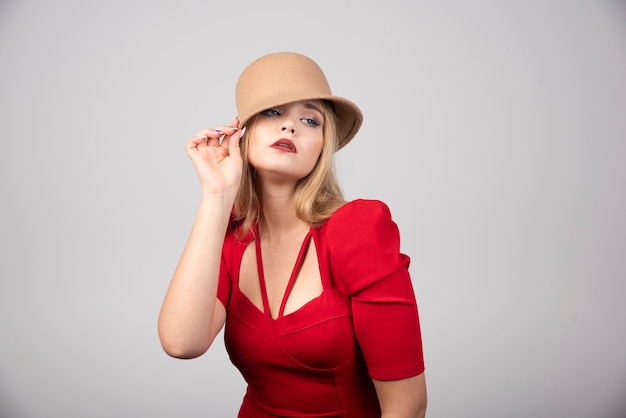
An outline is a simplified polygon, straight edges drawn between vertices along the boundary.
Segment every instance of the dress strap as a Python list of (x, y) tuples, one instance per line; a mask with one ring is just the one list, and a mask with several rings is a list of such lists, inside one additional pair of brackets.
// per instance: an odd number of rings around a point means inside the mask
[(323, 290), (329, 289), (333, 289), (333, 284), (330, 270), (329, 261), (329, 257), (328, 252), (320, 236), (320, 228), (312, 228), (311, 231), (313, 241), (315, 245), (317, 261), (318, 261), (318, 268), (320, 273)]
[(271, 316), (271, 314), (267, 292), (263, 266), (262, 261), (262, 255), (261, 250), (260, 239), (257, 234), (255, 241), (256, 257), (258, 273), (259, 278), (261, 295), (262, 295), (263, 309), (266, 314)]
[(305, 237), (299, 251), (297, 259), (293, 269), (283, 297), (281, 303), (278, 316), (283, 317), (286, 303), (295, 284), (296, 279), (300, 270), (309, 246), (310, 241), (312, 235), (310, 229)]
[[(294, 266), (282, 299), (279, 310), (278, 317), (283, 317), (286, 303), (292, 290), (303, 263), (305, 257), (312, 237), (312, 230), (309, 230), (302, 243)], [(255, 240), (255, 245), (257, 266), (264, 313), (271, 316), (271, 313), (267, 291), (263, 265), (260, 239), (258, 236)]]

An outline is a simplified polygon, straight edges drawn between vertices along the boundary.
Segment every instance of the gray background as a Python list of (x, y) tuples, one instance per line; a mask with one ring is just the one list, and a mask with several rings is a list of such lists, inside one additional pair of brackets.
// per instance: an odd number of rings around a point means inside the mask
[(0, 416), (5, 417), (233, 417), (245, 388), (219, 341), (207, 355), (192, 361), (173, 360), (160, 351), (155, 322), (166, 287), (185, 241), (198, 204), (199, 188), (194, 170), (184, 151), (187, 138), (202, 128), (228, 123), (235, 114), (234, 85), (242, 68), (260, 55), (282, 49), (310, 55), (323, 67), (335, 92), (360, 104), (366, 120), (356, 140), (338, 154), (338, 167), (347, 198), (374, 198), (386, 201), (402, 231), (402, 249), (412, 257), (411, 271), (421, 311), (429, 393), (429, 417), (626, 417), (626, 217), (626, 9), (624, 1), (533, 0), (527, 1), (354, 1), (111, 1), (0, 1), (0, 212)]

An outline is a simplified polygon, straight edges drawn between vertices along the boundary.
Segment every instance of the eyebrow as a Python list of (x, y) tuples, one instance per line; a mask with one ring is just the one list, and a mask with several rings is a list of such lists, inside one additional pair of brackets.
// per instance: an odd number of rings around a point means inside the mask
[(308, 102), (304, 104), (304, 107), (311, 109), (312, 109), (318, 112), (322, 115), (324, 114), (321, 109), (317, 106), (311, 103), (308, 103)]

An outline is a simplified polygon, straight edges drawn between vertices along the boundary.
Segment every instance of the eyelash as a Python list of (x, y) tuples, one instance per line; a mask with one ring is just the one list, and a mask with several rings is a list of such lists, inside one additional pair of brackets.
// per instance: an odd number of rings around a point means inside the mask
[[(299, 120), (303, 121), (307, 126), (313, 127), (317, 127), (321, 124), (316, 120), (312, 118), (303, 118)], [(265, 110), (260, 113), (266, 116), (279, 116), (282, 114), (276, 109), (269, 109)]]

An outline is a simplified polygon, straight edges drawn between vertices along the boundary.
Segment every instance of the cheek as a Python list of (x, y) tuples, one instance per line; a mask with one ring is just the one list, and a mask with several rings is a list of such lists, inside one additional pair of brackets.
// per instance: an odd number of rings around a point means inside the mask
[(315, 156), (315, 160), (316, 162), (319, 158), (322, 152), (324, 144), (323, 140), (320, 140), (319, 142), (312, 146), (312, 154)]
[(314, 165), (317, 161), (322, 153), (322, 149), (324, 144), (320, 142), (320, 143), (308, 145), (306, 151), (307, 161)]
[(310, 139), (307, 143), (307, 152), (315, 155), (318, 156), (321, 154), (324, 144), (324, 140), (322, 136), (319, 137)]
[(320, 157), (323, 147), (323, 143), (313, 145), (307, 149), (307, 157), (305, 162), (304, 162), (302, 167), (309, 173), (313, 170), (317, 163)]
[(260, 148), (261, 148), (258, 142), (254, 140), (252, 136), (251, 136), (248, 141), (247, 152), (248, 161), (254, 165), (255, 162), (258, 161), (258, 157), (260, 154)]

